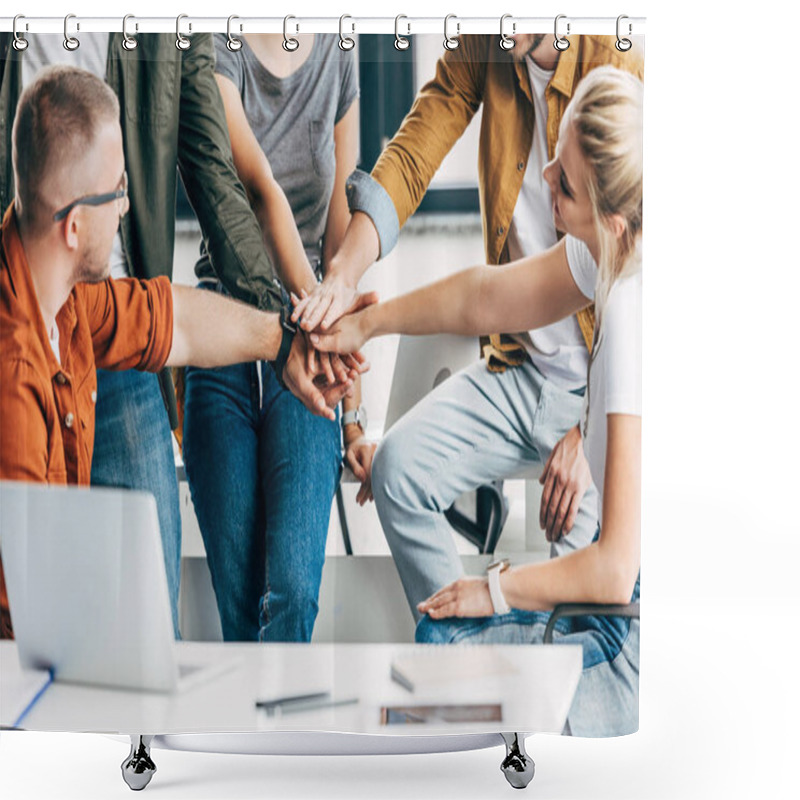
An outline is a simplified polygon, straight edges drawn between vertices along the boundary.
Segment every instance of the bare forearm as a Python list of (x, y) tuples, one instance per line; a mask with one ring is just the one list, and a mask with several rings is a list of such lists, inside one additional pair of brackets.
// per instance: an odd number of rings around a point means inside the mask
[(597, 542), (585, 548), (546, 562), (517, 567), (502, 574), (501, 587), (506, 600), (511, 607), (526, 610), (551, 610), (556, 604), (573, 602), (623, 604), (630, 601), (637, 573), (626, 568), (626, 561)]
[(279, 350), (282, 334), (278, 314), (261, 311), (213, 292), (173, 284), (173, 342), (167, 366), (192, 365), (202, 367), (212, 367), (257, 360), (275, 360)]
[(380, 252), (380, 243), (377, 231), (371, 219), (367, 214), (360, 212), (354, 212), (351, 218), (340, 247), (336, 253), (331, 259), (327, 275), (341, 277), (348, 285), (356, 287), (365, 271), (378, 259)]
[(262, 230), (265, 246), (275, 266), (279, 277), (287, 290), (300, 296), (301, 290), (312, 291), (316, 283), (316, 278), (309, 263), (289, 204), (283, 192), (278, 190), (252, 197), (253, 208)]

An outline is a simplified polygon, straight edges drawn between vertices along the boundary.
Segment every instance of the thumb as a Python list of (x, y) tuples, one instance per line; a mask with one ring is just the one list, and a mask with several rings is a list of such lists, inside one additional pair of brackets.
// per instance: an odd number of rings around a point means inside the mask
[(377, 292), (373, 291), (357, 295), (353, 303), (350, 307), (347, 312), (349, 314), (357, 312), (371, 305), (376, 304), (379, 300), (379, 296)]

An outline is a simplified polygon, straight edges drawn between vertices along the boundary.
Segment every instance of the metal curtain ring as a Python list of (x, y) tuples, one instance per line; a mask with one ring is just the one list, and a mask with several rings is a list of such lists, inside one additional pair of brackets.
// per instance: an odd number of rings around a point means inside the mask
[(457, 19), (456, 14), (449, 14), (445, 17), (444, 24), (444, 40), (443, 44), (446, 49), (452, 51), (459, 47), (459, 41), (457, 37), (460, 35), (460, 22), (456, 21), (456, 36), (451, 38), (448, 33), (448, 24), (451, 19)]
[[(80, 45), (80, 41), (75, 37), (69, 36), (68, 27), (69, 20), (75, 18), (76, 14), (67, 14), (64, 19), (64, 36), (63, 47), (70, 52), (77, 50)], [(76, 25), (76, 30), (79, 30), (79, 22)]]
[[(186, 14), (179, 14), (176, 19), (176, 46), (178, 50), (185, 51), (191, 46), (191, 40), (183, 35), (180, 30), (181, 20), (189, 16)], [(191, 22), (189, 25), (189, 30), (191, 33)]]
[[(284, 40), (282, 44), (284, 50), (288, 52), (292, 52), (298, 49), (299, 45), (299, 41), (295, 38), (289, 37), (287, 32), (289, 20), (293, 20), (297, 18), (291, 15), (288, 15), (284, 18), (283, 31)], [(296, 32), (298, 29), (296, 25)]]
[[(346, 51), (352, 50), (355, 45), (355, 41), (350, 37), (345, 37), (343, 33), (343, 25), (345, 19), (353, 19), (350, 15), (345, 14), (340, 17), (339, 24), (339, 46), (341, 50)], [(353, 22), (351, 32), (355, 32), (355, 25)]]
[[(29, 43), (25, 38), (20, 36), (17, 29), (18, 21), (21, 19), (25, 19), (25, 15), (18, 14), (13, 19), (13, 24), (12, 28), (13, 34), (13, 45), (14, 49), (21, 52), (27, 49)], [(26, 22), (26, 31), (28, 27)]]
[[(560, 36), (558, 29), (560, 20), (568, 18), (564, 14), (560, 14), (555, 17), (554, 28), (554, 48), (559, 51), (562, 52), (568, 49), (570, 45), (569, 41), (565, 38)], [(566, 30), (568, 36), (570, 32), (570, 23), (567, 21)]]
[[(127, 51), (132, 51), (138, 46), (138, 42), (136, 38), (129, 35), (127, 31), (127, 24), (129, 19), (135, 19), (134, 15), (128, 14), (123, 17), (122, 32), (123, 39), (121, 45)], [(138, 22), (134, 27), (138, 32)]]
[[(231, 30), (232, 21), (240, 18), (235, 15), (228, 16), (227, 31), (228, 41), (225, 43), (230, 52), (236, 52), (242, 49), (242, 40), (233, 36)], [(240, 32), (242, 31), (242, 27), (240, 24)]]
[[(620, 35), (621, 21), (629, 19), (626, 15), (621, 15), (617, 18), (616, 29), (616, 34), (617, 40), (615, 45), (617, 50), (621, 52), (626, 52), (631, 49), (632, 43), (630, 39), (621, 37)], [(628, 35), (631, 35), (632, 31), (631, 23), (629, 21), (628, 26)]]
[[(402, 19), (407, 19), (407, 15), (398, 15), (395, 19), (395, 39), (394, 46), (399, 51), (404, 51), (408, 49), (410, 45), (410, 40), (399, 34), (399, 21)], [(410, 34), (410, 24), (407, 23), (407, 35)]]
[[(500, 24), (500, 38), (499, 45), (502, 50), (507, 51), (513, 49), (516, 43), (514, 39), (506, 35), (504, 31), (504, 24), (507, 19), (512, 19), (512, 14), (505, 14), (501, 17)], [(512, 34), (516, 34), (516, 23), (512, 21)]]

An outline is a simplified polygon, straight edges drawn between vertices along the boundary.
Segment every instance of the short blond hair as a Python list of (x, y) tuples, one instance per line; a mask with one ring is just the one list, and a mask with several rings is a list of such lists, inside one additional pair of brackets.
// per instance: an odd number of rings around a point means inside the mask
[(107, 84), (88, 71), (63, 65), (44, 68), (21, 95), (16, 111), (12, 134), (12, 159), (16, 189), (16, 209), (21, 225), (37, 232), (53, 219), (49, 215), (55, 212), (43, 190), (45, 178), (54, 171), (79, 165), (86, 152), (92, 145), (100, 125), (110, 120), (119, 120), (119, 103), (115, 94)]

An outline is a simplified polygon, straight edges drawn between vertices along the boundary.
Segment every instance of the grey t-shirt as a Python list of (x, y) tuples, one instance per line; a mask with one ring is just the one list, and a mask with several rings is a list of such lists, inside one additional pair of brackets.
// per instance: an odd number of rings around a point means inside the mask
[[(321, 256), (321, 248), (335, 176), (334, 127), (345, 114), (359, 93), (354, 52), (344, 52), (338, 46), (338, 36), (317, 34), (307, 60), (287, 78), (278, 78), (266, 69), (244, 39), (241, 51), (231, 53), (226, 46), (227, 35), (215, 34), (216, 72), (231, 80), (239, 91), (246, 117), (269, 162), (275, 178), (288, 198), (307, 256), (314, 267)], [(204, 251), (196, 266), (197, 277), (204, 279), (215, 276)]]

